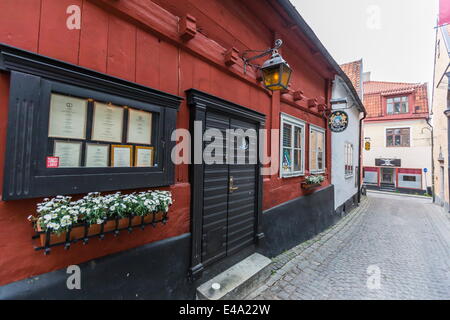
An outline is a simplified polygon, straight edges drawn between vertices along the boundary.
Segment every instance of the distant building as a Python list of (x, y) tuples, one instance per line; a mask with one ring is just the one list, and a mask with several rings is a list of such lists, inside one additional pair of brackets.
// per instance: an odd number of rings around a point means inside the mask
[(362, 101), (363, 93), (362, 78), (363, 64), (361, 60), (341, 65), (341, 68), (348, 77), (349, 81), (337, 75), (333, 84), (332, 99), (332, 112), (343, 112), (347, 119), (347, 128), (341, 132), (333, 132), (332, 135), (332, 182), (335, 187), (334, 191), (335, 197), (335, 209), (338, 214), (342, 214), (348, 212), (354, 205), (358, 203), (358, 194), (361, 183), (360, 165), (360, 151), (361, 131), (360, 120), (364, 116), (365, 110)]
[(449, 140), (448, 135), (450, 110), (449, 80), (450, 74), (449, 70), (450, 60), (450, 24), (437, 30), (433, 88), (432, 110), (431, 111), (434, 130), (433, 136), (434, 140), (433, 156), (435, 169), (434, 176), (434, 180), (435, 194), (434, 201), (439, 204), (449, 209), (449, 147), (448, 149)]
[(369, 188), (410, 193), (425, 193), (428, 189), (431, 193), (432, 162), (431, 158), (432, 146), (432, 129), (428, 122), (429, 116), (427, 90), (427, 84), (403, 83), (390, 82), (370, 81), (370, 75), (366, 75), (364, 86), (364, 105), (368, 114), (364, 122), (364, 137), (365, 149), (363, 153), (364, 175), (364, 182)]

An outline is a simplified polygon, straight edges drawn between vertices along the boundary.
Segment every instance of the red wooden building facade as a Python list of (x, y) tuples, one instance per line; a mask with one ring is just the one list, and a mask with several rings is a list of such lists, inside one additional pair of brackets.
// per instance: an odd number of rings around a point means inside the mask
[[(77, 66), (95, 71), (97, 75), (110, 76), (182, 98), (176, 116), (176, 127), (190, 130), (192, 117), (186, 90), (196, 89), (227, 104), (242, 106), (266, 118), (260, 122), (267, 129), (280, 129), (280, 114), (286, 114), (303, 121), (305, 138), (303, 175), (286, 178), (277, 174), (262, 177), (261, 208), (263, 218), (261, 229), (265, 236), (262, 245), (255, 241), (256, 247), (272, 255), (320, 231), (334, 221), (330, 181), (331, 159), (330, 135), (322, 109), (329, 107), (332, 80), (340, 69), (288, 1), (261, 1), (157, 0), (153, 1), (139, 0), (118, 1), (100, 0), (5, 0), (0, 2), (0, 40), (4, 53), (12, 47), (34, 53), (33, 58), (49, 57), (63, 63), (64, 67), (78, 72)], [(187, 252), (173, 251), (173, 255), (180, 254), (177, 269), (170, 273), (152, 275), (146, 280), (178, 276), (183, 279), (170, 282), (169, 287), (190, 286), (185, 278), (188, 269), (194, 266), (190, 252), (192, 248), (192, 177), (189, 164), (175, 165), (172, 182), (149, 186), (153, 189), (169, 190), (173, 193), (174, 203), (169, 212), (168, 224), (127, 234), (123, 233), (118, 239), (108, 236), (102, 241), (93, 238), (86, 247), (78, 243), (66, 251), (61, 247), (55, 247), (49, 256), (34, 250), (31, 238), (34, 232), (26, 220), (27, 216), (35, 212), (36, 205), (43, 197), (0, 201), (0, 285), (11, 285), (11, 295), (23, 296), (23, 279), (44, 274), (50, 277), (68, 266), (81, 264), (107, 256), (105, 263), (113, 270), (123, 267), (124, 263), (115, 261), (121, 258), (134, 266), (141, 262), (125, 257), (129, 251), (137, 255), (149, 248), (146, 257), (167, 268), (174, 257), (168, 258), (156, 248), (165, 241), (185, 241), (177, 247)], [(285, 42), (280, 51), (293, 70), (289, 90), (271, 92), (263, 87), (256, 72), (250, 68), (244, 75), (241, 55), (246, 50), (266, 50), (279, 38)], [(301, 184), (310, 170), (309, 146), (311, 126), (325, 129), (325, 179), (320, 189), (312, 193), (301, 188)], [(13, 124), (8, 123), (8, 114), (11, 110), (11, 73), (6, 66), (0, 74), (0, 181), (10, 174), (3, 169), (8, 155), (6, 148), (7, 132)], [(81, 24), (79, 29), (69, 29), (66, 22), (74, 12), (67, 13), (68, 6), (77, 5), (81, 11)], [(187, 289), (178, 293), (160, 293), (160, 297), (190, 297), (193, 291)], [(279, 157), (279, 150), (270, 151), (271, 140), (267, 136), (268, 156)], [(306, 225), (307, 213), (312, 215), (315, 226)], [(293, 212), (285, 203), (293, 203), (301, 212)], [(271, 247), (279, 235), (280, 247)], [(115, 187), (125, 193), (131, 188)], [(96, 185), (92, 183), (90, 191), (96, 191)]]

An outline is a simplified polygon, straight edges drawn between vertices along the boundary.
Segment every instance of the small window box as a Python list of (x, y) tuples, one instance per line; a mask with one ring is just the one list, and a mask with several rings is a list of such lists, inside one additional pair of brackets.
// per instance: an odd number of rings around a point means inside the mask
[(312, 175), (306, 177), (304, 182), (301, 183), (301, 187), (304, 189), (308, 190), (316, 188), (321, 186), (322, 182), (326, 179), (325, 178), (323, 175)]
[(166, 224), (168, 220), (168, 212), (159, 212), (153, 212), (146, 216), (131, 216), (121, 219), (115, 218), (109, 219), (101, 224), (90, 225), (86, 223), (81, 223), (73, 226), (69, 231), (58, 234), (52, 233), (49, 231), (43, 231), (37, 223), (35, 227), (36, 233), (33, 237), (33, 239), (39, 239), (41, 245), (35, 248), (36, 251), (43, 250), (45, 255), (49, 254), (52, 247), (59, 246), (63, 246), (66, 250), (70, 248), (71, 245), (81, 241), (85, 244), (92, 238), (98, 237), (103, 240), (106, 234), (112, 234), (117, 237), (121, 231), (127, 231), (130, 233), (136, 228), (141, 228), (143, 231), (145, 227), (150, 225), (155, 228), (157, 224)]
[(317, 188), (321, 186), (321, 183), (317, 183), (311, 184), (304, 182), (302, 182), (301, 185), (302, 189), (309, 190)]

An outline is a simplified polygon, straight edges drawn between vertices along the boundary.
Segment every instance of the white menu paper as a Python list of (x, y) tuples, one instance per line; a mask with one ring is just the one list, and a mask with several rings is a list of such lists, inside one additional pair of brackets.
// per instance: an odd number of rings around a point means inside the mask
[(87, 111), (87, 100), (77, 98), (56, 94), (52, 94), (51, 97), (49, 123), (49, 131), (48, 136), (51, 137), (75, 139), (85, 139)]

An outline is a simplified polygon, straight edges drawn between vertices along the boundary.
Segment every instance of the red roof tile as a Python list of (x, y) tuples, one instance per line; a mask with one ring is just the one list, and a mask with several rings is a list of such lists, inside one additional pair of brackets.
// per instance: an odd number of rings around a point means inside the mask
[(362, 59), (360, 60), (351, 62), (343, 64), (340, 66), (341, 68), (351, 81), (356, 91), (360, 97), (361, 99), (362, 97), (362, 88), (361, 84), (362, 68)]
[[(385, 119), (392, 118), (407, 117), (412, 118), (428, 116), (428, 107), (427, 84), (415, 83), (379, 82), (381, 81), (370, 81), (363, 84), (364, 90), (364, 104), (369, 118), (383, 117)], [(414, 94), (414, 105), (410, 107), (410, 114), (394, 115), (386, 115), (386, 110), (383, 110), (383, 99), (387, 96), (409, 95), (407, 94)]]

